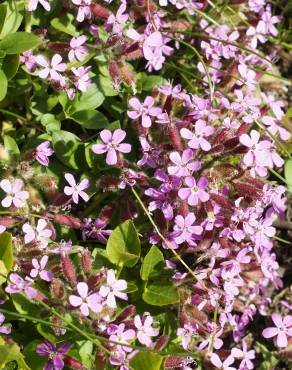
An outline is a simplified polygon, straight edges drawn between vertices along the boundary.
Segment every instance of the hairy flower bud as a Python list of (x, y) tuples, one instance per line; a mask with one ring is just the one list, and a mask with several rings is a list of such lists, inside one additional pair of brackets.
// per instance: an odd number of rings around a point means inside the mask
[(71, 285), (73, 288), (77, 284), (76, 273), (75, 268), (69, 256), (64, 254), (65, 255), (61, 255), (61, 267), (64, 274), (68, 281)]
[(92, 258), (91, 254), (88, 249), (83, 249), (81, 253), (81, 263), (83, 270), (86, 274), (90, 273), (92, 268)]
[(111, 12), (104, 7), (98, 4), (91, 4), (91, 10), (94, 16), (99, 19), (106, 21), (111, 14)]
[(136, 307), (133, 305), (129, 305), (116, 317), (115, 322), (116, 323), (120, 323), (127, 319), (128, 318), (134, 315), (135, 315), (136, 311)]
[(79, 229), (81, 226), (81, 221), (77, 218), (71, 216), (59, 214), (57, 214), (53, 216), (53, 221), (59, 224), (67, 226), (72, 228)]
[(65, 288), (64, 284), (61, 280), (57, 278), (53, 278), (53, 279), (51, 282), (51, 294), (53, 298), (57, 298), (61, 299), (64, 297), (65, 293)]

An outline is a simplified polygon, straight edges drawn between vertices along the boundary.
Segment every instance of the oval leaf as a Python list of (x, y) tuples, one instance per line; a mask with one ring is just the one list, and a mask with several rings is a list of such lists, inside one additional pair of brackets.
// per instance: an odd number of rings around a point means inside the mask
[(78, 123), (83, 127), (89, 129), (101, 129), (106, 128), (109, 124), (109, 123), (105, 115), (95, 110), (91, 110), (87, 109), (89, 110), (84, 110), (74, 113), (71, 117), (74, 121)]
[(164, 258), (162, 253), (159, 249), (159, 248), (154, 245), (153, 245), (150, 250), (145, 257), (142, 264), (140, 274), (141, 278), (145, 281), (149, 279), (150, 275), (154, 273), (156, 268), (164, 261)]
[(147, 303), (151, 305), (160, 306), (174, 304), (179, 302), (179, 296), (176, 288), (169, 282), (157, 282), (145, 287), (145, 289), (143, 295), (143, 300)]
[(8, 272), (10, 271), (13, 265), (13, 254), (12, 239), (12, 235), (9, 233), (5, 232), (1, 234), (0, 235), (0, 259), (4, 264)]
[(5, 73), (1, 70), (0, 71), (0, 101), (2, 101), (5, 97), (6, 96), (8, 83), (7, 80)]
[(140, 242), (136, 228), (131, 220), (127, 220), (116, 228), (114, 230), (110, 236), (106, 248), (107, 254), (110, 261), (115, 264), (130, 267), (134, 266), (138, 262), (140, 255), (141, 247)]
[(40, 45), (43, 41), (38, 37), (31, 33), (25, 32), (16, 32), (6, 35), (0, 42), (0, 49), (4, 51), (7, 54), (19, 54), (23, 52), (34, 48)]
[(135, 370), (159, 370), (161, 366), (163, 359), (163, 357), (158, 354), (149, 352), (139, 352), (130, 362), (131, 368)]

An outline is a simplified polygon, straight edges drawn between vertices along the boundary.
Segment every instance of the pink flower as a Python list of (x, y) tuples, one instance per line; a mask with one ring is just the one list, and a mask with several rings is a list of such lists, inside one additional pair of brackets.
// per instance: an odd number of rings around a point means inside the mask
[(127, 294), (122, 292), (123, 290), (127, 289), (127, 282), (124, 280), (118, 280), (116, 279), (114, 270), (108, 270), (107, 275), (107, 281), (106, 285), (102, 285), (100, 289), (99, 293), (102, 297), (106, 298), (106, 303), (109, 307), (114, 308), (116, 308), (116, 301), (115, 297), (117, 297), (123, 300), (127, 300)]
[(189, 213), (185, 218), (181, 215), (177, 215), (175, 218), (175, 222), (174, 229), (175, 232), (174, 239), (177, 244), (180, 244), (186, 242), (191, 246), (196, 246), (196, 243), (194, 241), (195, 237), (202, 234), (203, 230), (202, 226), (197, 225), (193, 225), (196, 219), (194, 213)]
[(142, 321), (140, 315), (136, 315), (134, 318), (134, 324), (137, 330), (137, 338), (139, 342), (147, 347), (151, 347), (152, 343), (152, 341), (151, 337), (156, 336), (159, 334), (159, 330), (152, 327), (153, 321), (153, 319), (150, 314), (147, 313), (142, 319)]
[(5, 233), (6, 227), (5, 226), (0, 224), (0, 233), (1, 235), (4, 231)]
[(88, 294), (88, 286), (85, 282), (81, 282), (77, 284), (77, 291), (79, 295), (79, 296), (75, 295), (71, 295), (69, 296), (69, 300), (70, 304), (74, 307), (80, 307), (80, 312), (81, 310), (82, 315), (87, 316), (89, 315), (89, 309), (94, 312), (97, 313), (101, 312), (103, 308), (101, 301), (102, 300), (99, 294), (98, 293)]
[(72, 3), (78, 6), (78, 11), (77, 18), (76, 18), (78, 22), (83, 22), (85, 18), (90, 19), (91, 17), (91, 10), (90, 6), (92, 2), (92, 0), (72, 0)]
[(229, 366), (232, 365), (234, 362), (234, 358), (231, 356), (227, 357), (224, 361), (225, 362), (222, 362), (218, 355), (214, 353), (212, 353), (211, 356), (211, 361), (214, 366), (219, 369), (226, 370), (237, 370), (235, 369), (237, 368)]
[(126, 24), (126, 20), (127, 21), (129, 17), (128, 13), (124, 14), (126, 12), (127, 6), (126, 2), (122, 1), (120, 6), (117, 11), (116, 15), (111, 14), (106, 21), (105, 28), (108, 33), (111, 29), (113, 34), (119, 34), (121, 33), (123, 28)]
[(88, 194), (83, 191), (84, 190), (89, 187), (89, 183), (88, 179), (84, 179), (78, 184), (77, 185), (73, 175), (69, 173), (65, 173), (65, 179), (66, 179), (70, 186), (65, 186), (64, 191), (65, 195), (72, 196), (73, 202), (78, 205), (79, 199), (79, 195), (86, 203), (89, 199), (89, 198)]
[(5, 191), (7, 195), (2, 201), (1, 203), (3, 207), (8, 208), (13, 204), (16, 208), (19, 208), (23, 206), (25, 202), (29, 197), (29, 193), (26, 191), (22, 191), (21, 189), (23, 185), (23, 181), (20, 179), (15, 179), (14, 181), (10, 181), (7, 179), (5, 179), (0, 182), (0, 185), (1, 189)]
[(33, 55), (31, 51), (25, 51), (27, 52), (23, 52), (20, 57), (20, 63), (24, 63), (25, 64), (28, 71), (32, 73), (36, 70), (36, 59)]
[(183, 151), (182, 155), (181, 156), (179, 152), (174, 152), (170, 153), (169, 158), (174, 165), (168, 166), (168, 173), (171, 175), (175, 175), (179, 177), (188, 176), (194, 171), (196, 171), (200, 169), (201, 165), (199, 161), (193, 161), (194, 154), (192, 150), (191, 149), (187, 149)]
[(39, 242), (41, 246), (42, 249), (46, 248), (48, 244), (48, 240), (46, 240), (52, 236), (52, 230), (51, 230), (45, 227), (47, 227), (47, 222), (43, 219), (39, 219), (36, 228), (34, 228), (26, 222), (22, 227), (22, 229), (25, 234), (24, 239), (25, 244), (27, 244), (33, 241)]
[(68, 58), (70, 62), (74, 61), (76, 59), (82, 62), (85, 58), (88, 52), (88, 48), (86, 46), (82, 46), (86, 41), (87, 40), (86, 36), (83, 35), (78, 37), (77, 38), (73, 37), (70, 42), (70, 48), (71, 48), (68, 54)]
[(10, 328), (6, 326), (2, 325), (5, 319), (5, 317), (0, 311), (0, 333), (3, 334), (10, 334), (11, 332), (11, 328)]
[(242, 342), (242, 350), (241, 350), (237, 348), (232, 348), (231, 353), (232, 356), (239, 359), (243, 359), (242, 360), (240, 364), (240, 368), (254, 369), (254, 366), (251, 360), (255, 358), (255, 351), (253, 350), (247, 351), (247, 345), (244, 339)]
[(128, 153), (131, 151), (131, 145), (126, 143), (121, 143), (124, 139), (126, 135), (126, 131), (119, 129), (115, 130), (114, 133), (106, 129), (100, 132), (100, 136), (104, 144), (93, 144), (92, 149), (95, 154), (101, 154), (107, 152), (106, 161), (107, 165), (114, 165), (118, 162), (117, 152)]
[(42, 5), (45, 10), (50, 11), (51, 7), (50, 8), (49, 0), (30, 0), (28, 6), (28, 10), (31, 11), (37, 10), (36, 9), (39, 3)]
[(136, 97), (130, 99), (129, 102), (129, 106), (134, 110), (129, 110), (127, 113), (130, 118), (135, 120), (141, 117), (142, 126), (146, 128), (147, 128), (151, 127), (152, 123), (151, 121), (151, 117), (156, 117), (162, 113), (162, 109), (159, 107), (153, 107), (155, 102), (153, 98), (151, 96), (147, 96), (142, 104)]
[(91, 84), (91, 81), (88, 73), (90, 72), (91, 68), (91, 66), (85, 67), (82, 66), (78, 68), (73, 67), (71, 68), (71, 72), (74, 74), (73, 79), (74, 86), (79, 90), (83, 92), (87, 91)]
[(17, 274), (15, 273), (11, 273), (9, 277), (10, 281), (5, 289), (6, 292), (11, 294), (15, 294), (20, 292), (24, 292), (27, 296), (28, 298), (33, 299), (37, 296), (37, 291), (33, 288), (31, 286), (33, 282), (33, 280), (28, 277), (25, 278), (25, 280)]
[(200, 148), (205, 151), (209, 151), (211, 149), (211, 145), (210, 144), (205, 138), (213, 134), (215, 129), (211, 126), (207, 126), (205, 121), (200, 119), (196, 122), (195, 127), (195, 131), (194, 133), (188, 129), (186, 128), (182, 128), (180, 132), (182, 137), (188, 140), (189, 140), (188, 145), (191, 149), (196, 149)]
[(53, 149), (48, 146), (50, 146), (50, 142), (49, 141), (45, 141), (36, 147), (35, 155), (35, 159), (41, 164), (48, 167), (49, 161), (48, 157), (52, 155), (53, 155), (54, 151)]
[(131, 352), (132, 348), (125, 345), (135, 338), (135, 331), (132, 329), (125, 330), (125, 323), (120, 323), (117, 328), (111, 336), (110, 334), (109, 340), (120, 343), (122, 345), (118, 345), (117, 348), (118, 350), (127, 352)]
[(32, 264), (34, 268), (30, 271), (30, 275), (32, 278), (36, 278), (38, 276), (43, 280), (49, 282), (51, 281), (53, 277), (53, 273), (44, 269), (48, 261), (48, 255), (47, 257), (46, 255), (42, 257), (40, 262), (38, 262), (38, 260), (34, 258), (32, 260)]
[(67, 67), (65, 63), (60, 63), (62, 62), (62, 58), (59, 54), (55, 54), (52, 58), (52, 60), (48, 61), (44, 56), (40, 55), (36, 57), (36, 61), (38, 65), (39, 65), (44, 68), (39, 72), (39, 77), (43, 79), (45, 79), (49, 77), (51, 80), (57, 81), (61, 81), (62, 77), (59, 72), (63, 72), (65, 71)]
[(204, 202), (208, 201), (210, 197), (208, 193), (204, 190), (207, 187), (208, 183), (207, 179), (205, 177), (201, 177), (197, 183), (196, 184), (196, 180), (191, 176), (189, 176), (184, 179), (186, 187), (181, 188), (178, 192), (179, 197), (183, 200), (187, 200), (188, 204), (192, 206), (196, 206), (199, 202), (199, 201)]
[(276, 313), (272, 313), (271, 317), (276, 327), (269, 327), (263, 330), (262, 335), (265, 338), (269, 338), (277, 336), (276, 341), (278, 347), (285, 347), (288, 345), (288, 341), (287, 336), (292, 337), (292, 316), (288, 315), (283, 318), (282, 318), (280, 314)]
[(178, 337), (182, 340), (182, 345), (185, 350), (187, 350), (189, 349), (189, 345), (191, 341), (193, 336), (197, 333), (198, 326), (195, 324), (189, 325), (191, 324), (185, 324), (183, 328), (178, 328), (176, 334), (177, 332)]

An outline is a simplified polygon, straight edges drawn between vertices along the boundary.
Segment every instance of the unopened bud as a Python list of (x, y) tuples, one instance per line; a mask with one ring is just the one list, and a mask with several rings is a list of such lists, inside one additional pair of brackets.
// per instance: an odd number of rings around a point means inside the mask
[(52, 282), (51, 283), (51, 293), (52, 297), (61, 299), (64, 297), (65, 293), (65, 288), (64, 284), (61, 280), (57, 278), (53, 278)]
[(61, 264), (62, 270), (64, 274), (68, 281), (71, 285), (73, 287), (77, 284), (76, 273), (75, 268), (71, 260), (68, 255), (62, 255), (61, 258)]
[(81, 263), (84, 273), (85, 273), (87, 274), (91, 272), (92, 266), (92, 258), (91, 254), (88, 249), (84, 249), (81, 253)]
[(135, 315), (136, 311), (136, 307), (133, 305), (129, 305), (116, 317), (115, 322), (116, 323), (120, 323), (127, 319), (128, 318), (134, 315)]
[(70, 216), (66, 215), (56, 214), (53, 219), (55, 223), (61, 224), (67, 226), (71, 228), (80, 229), (81, 225), (81, 221), (77, 218)]

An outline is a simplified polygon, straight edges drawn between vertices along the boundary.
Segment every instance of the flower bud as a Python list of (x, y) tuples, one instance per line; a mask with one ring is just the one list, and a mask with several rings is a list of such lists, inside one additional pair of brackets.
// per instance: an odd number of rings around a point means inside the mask
[(52, 282), (51, 283), (51, 294), (53, 298), (57, 298), (61, 299), (64, 297), (65, 293), (65, 288), (64, 284), (61, 280), (57, 278), (53, 278)]
[(61, 258), (61, 267), (64, 274), (68, 281), (71, 285), (73, 287), (77, 284), (76, 273), (75, 268), (69, 256), (67, 255), (62, 255)]
[(127, 319), (128, 318), (134, 315), (135, 315), (136, 311), (136, 307), (133, 305), (129, 305), (116, 317), (115, 322), (116, 323), (120, 323)]
[(66, 215), (57, 214), (53, 216), (53, 221), (59, 224), (67, 226), (71, 228), (80, 229), (81, 225), (81, 221), (78, 219), (74, 217)]
[(81, 253), (81, 263), (83, 271), (87, 274), (91, 272), (92, 266), (92, 258), (91, 254), (88, 249), (84, 249)]
[(167, 344), (169, 340), (169, 336), (165, 335), (163, 336), (161, 336), (156, 342), (154, 346), (154, 349), (157, 350), (162, 350)]
[(111, 14), (111, 12), (104, 7), (100, 5), (96, 4), (91, 4), (91, 10), (93, 14), (95, 17), (100, 19), (106, 21)]
[(86, 369), (82, 364), (81, 362), (80, 362), (76, 359), (66, 355), (64, 358), (64, 363), (71, 369), (81, 370), (85, 370)]

